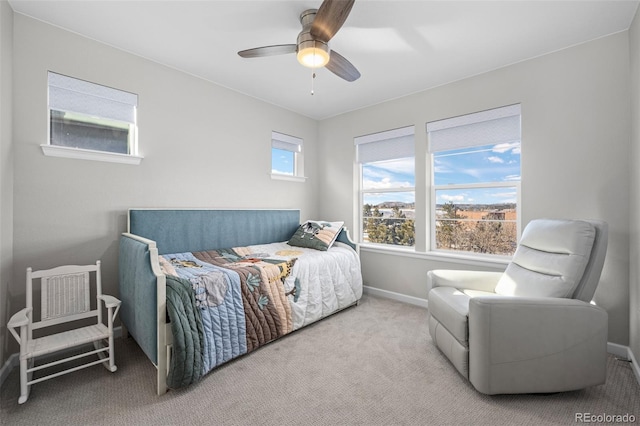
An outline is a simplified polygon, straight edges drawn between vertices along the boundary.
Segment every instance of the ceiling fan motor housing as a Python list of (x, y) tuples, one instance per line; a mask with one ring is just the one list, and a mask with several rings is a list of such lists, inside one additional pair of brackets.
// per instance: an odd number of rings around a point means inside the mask
[(238, 52), (239, 56), (245, 58), (253, 58), (285, 54), (296, 53), (298, 62), (307, 67), (314, 69), (323, 67), (346, 81), (351, 82), (360, 78), (360, 73), (349, 61), (337, 52), (330, 49), (328, 43), (342, 26), (347, 18), (350, 12), (355, 0), (323, 0), (319, 9), (308, 9), (302, 12), (299, 19), (303, 29), (298, 35), (296, 43), (266, 46), (243, 50)]
[(329, 45), (322, 40), (314, 39), (310, 32), (311, 26), (317, 13), (317, 9), (310, 9), (305, 11), (300, 15), (300, 19), (303, 29), (298, 35), (297, 40), (297, 56), (300, 63), (309, 67), (323, 67), (329, 60)]

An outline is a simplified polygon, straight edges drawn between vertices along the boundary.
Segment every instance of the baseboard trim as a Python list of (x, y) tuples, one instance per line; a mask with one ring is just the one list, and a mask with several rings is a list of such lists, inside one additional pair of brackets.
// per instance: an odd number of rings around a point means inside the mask
[(6, 379), (9, 375), (13, 369), (15, 367), (19, 365), (19, 353), (15, 353), (10, 355), (0, 370), (0, 386), (1, 388)]
[(639, 384), (640, 384), (640, 366), (637, 361), (631, 348), (627, 347), (627, 358), (630, 362), (631, 363), (631, 367)]
[(363, 288), (364, 292), (372, 295), (394, 300), (426, 308), (429, 306), (427, 300), (390, 291), (368, 286), (364, 285)]
[(633, 372), (638, 383), (640, 384), (640, 366), (634, 355), (634, 354), (630, 347), (609, 342), (607, 346), (608, 353), (609, 353), (615, 356), (629, 361)]
[(631, 365), (631, 369), (636, 377), (636, 381), (640, 384), (640, 365), (638, 365), (638, 361), (633, 354), (633, 352), (629, 346), (619, 345), (616, 343), (607, 343), (607, 352), (618, 357), (623, 359), (628, 360)]
[(628, 355), (630, 351), (630, 348), (626, 346), (609, 342), (607, 344), (607, 352), (618, 357), (622, 357), (623, 358), (628, 359)]
[[(15, 367), (19, 367), (19, 353), (11, 354), (0, 369), (0, 388), (3, 386), (6, 379)], [(114, 334), (114, 338), (118, 338), (122, 336), (122, 327), (118, 326), (113, 328)], [(58, 354), (62, 353), (76, 349), (75, 347), (67, 349), (58, 352)], [(46, 355), (41, 358), (44, 359), (52, 355)]]

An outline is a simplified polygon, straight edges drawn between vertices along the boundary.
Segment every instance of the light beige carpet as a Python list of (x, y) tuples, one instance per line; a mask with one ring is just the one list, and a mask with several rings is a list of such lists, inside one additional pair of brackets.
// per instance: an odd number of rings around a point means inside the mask
[(514, 425), (576, 424), (576, 415), (633, 415), (640, 423), (640, 388), (628, 363), (608, 357), (608, 384), (579, 391), (546, 395), (485, 396), (479, 393), (464, 380), (433, 345), (427, 332), (426, 309), (365, 295), (360, 305), (346, 310), (303, 329), (213, 371), (197, 384), (159, 397), (155, 395), (155, 369), (132, 339), (118, 339), (116, 352), (118, 371), (112, 374), (102, 367), (97, 366), (33, 385), (30, 398), (24, 405), (18, 405), (19, 385), (17, 368), (12, 372), (0, 391), (0, 423), (10, 425), (74, 425), (97, 424), (132, 425), (185, 425), (192, 424), (225, 425)]

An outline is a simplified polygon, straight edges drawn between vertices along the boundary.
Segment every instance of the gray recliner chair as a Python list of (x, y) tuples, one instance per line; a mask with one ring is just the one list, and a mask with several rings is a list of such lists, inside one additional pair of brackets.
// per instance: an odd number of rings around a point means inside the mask
[(606, 377), (608, 315), (605, 310), (591, 303), (599, 281), (607, 248), (608, 228), (606, 222), (550, 219), (538, 219), (530, 222), (523, 231), (519, 245), (505, 272), (434, 270), (428, 272), (429, 290), (428, 297), (429, 331), (434, 343), (447, 357), (455, 367), (479, 391), (486, 394), (545, 393), (575, 390), (605, 383)]

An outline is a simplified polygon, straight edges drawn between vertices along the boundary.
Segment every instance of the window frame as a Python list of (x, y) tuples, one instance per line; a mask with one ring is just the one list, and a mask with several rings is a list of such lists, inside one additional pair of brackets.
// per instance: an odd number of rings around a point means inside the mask
[[(47, 144), (41, 144), (42, 153), (47, 156), (129, 164), (138, 165), (144, 157), (138, 155), (138, 137), (137, 114), (138, 95), (133, 93), (54, 72), (48, 70), (47, 75)], [(74, 147), (52, 144), (52, 111), (56, 111), (77, 114), (88, 118), (92, 117), (122, 123), (128, 123), (129, 127), (127, 145), (128, 154), (81, 147)], [(108, 103), (110, 99), (100, 96), (97, 92), (120, 95), (122, 99), (118, 101), (123, 105), (122, 110), (127, 110), (130, 118), (115, 118), (100, 114), (88, 107), (65, 107), (73, 103), (66, 100), (59, 94), (52, 100), (52, 88), (69, 92), (74, 91), (69, 87), (64, 87), (66, 83), (70, 85), (76, 84), (87, 89), (87, 91), (79, 90), (75, 92), (76, 99), (81, 98), (85, 100), (91, 97), (103, 100)], [(102, 104), (96, 109), (101, 110)]]
[[(511, 257), (507, 255), (479, 253), (470, 251), (439, 249), (437, 248), (436, 233), (436, 213), (437, 209), (436, 194), (437, 190), (455, 190), (474, 189), (497, 188), (516, 188), (516, 219), (513, 221), (503, 221), (511, 223), (515, 222), (516, 226), (516, 240), (520, 240), (521, 230), (521, 181), (505, 182), (492, 182), (484, 183), (460, 184), (434, 185), (433, 178), (430, 186), (431, 194), (430, 212), (429, 219), (429, 251), (442, 254), (459, 254), (482, 257), (486, 256), (495, 257)], [(457, 219), (461, 221), (478, 221), (471, 219)], [(430, 154), (431, 158), (432, 169), (433, 171), (433, 154)]]
[[(360, 172), (359, 210), (359, 226), (360, 228), (358, 234), (360, 244), (378, 247), (388, 247), (394, 249), (415, 250), (415, 240), (413, 246), (381, 243), (372, 242), (368, 241), (364, 241), (364, 231), (363, 227), (364, 221), (363, 211), (365, 203), (364, 202), (364, 198), (365, 194), (370, 193), (372, 194), (402, 192), (400, 193), (412, 192), (414, 195), (414, 207), (415, 205), (415, 192), (416, 194), (415, 186), (409, 187), (397, 187), (381, 189), (362, 189), (363, 169), (363, 164), (359, 164)], [(414, 217), (414, 240), (415, 238), (415, 215)]]
[[(270, 148), (271, 156), (271, 170), (270, 175), (272, 179), (279, 180), (283, 180), (299, 182), (303, 182), (307, 179), (304, 175), (304, 143), (303, 139), (276, 131), (272, 131)], [(273, 156), (273, 149), (278, 149), (293, 153), (293, 174), (283, 173), (274, 171)]]
[[(436, 127), (448, 121), (452, 123), (451, 127), (464, 127), (469, 117), (472, 125), (481, 124), (498, 118), (511, 117), (516, 114), (518, 118), (518, 141), (522, 146), (522, 137), (520, 124), (521, 120), (521, 104), (514, 104), (441, 120), (430, 122), (426, 125), (427, 130), (429, 167), (431, 172), (428, 184), (430, 196), (429, 202), (428, 229), (428, 241), (427, 252), (452, 256), (458, 255), (475, 258), (496, 259), (510, 258), (510, 255), (483, 253), (461, 250), (438, 249), (436, 235), (437, 190), (455, 190), (497, 188), (516, 188), (516, 221), (503, 221), (511, 223), (515, 222), (516, 228), (516, 242), (520, 240), (521, 234), (522, 212), (521, 183), (521, 160), (520, 164), (520, 175), (518, 180), (508, 181), (495, 181), (458, 184), (435, 184), (435, 152), (445, 152), (450, 150), (440, 149), (436, 150), (432, 148), (432, 144), (429, 127), (430, 124), (438, 123)], [(474, 146), (496, 145), (505, 141), (492, 141), (486, 139), (487, 134), (481, 136), (483, 143), (474, 142), (468, 145), (453, 144), (452, 151), (462, 148), (470, 148)], [(463, 221), (478, 221), (470, 219), (459, 219)]]
[[(415, 204), (416, 200), (415, 169), (416, 164), (415, 145), (415, 126), (412, 125), (403, 127), (362, 136), (354, 138), (355, 152), (355, 164), (357, 168), (358, 182), (357, 186), (358, 202), (358, 209), (356, 223), (357, 238), (360, 245), (367, 247), (375, 247), (393, 250), (408, 251), (414, 252), (416, 246), (415, 219)], [(410, 246), (406, 245), (380, 243), (364, 241), (364, 221), (365, 219), (363, 214), (365, 194), (394, 193), (406, 193), (411, 191), (414, 195), (414, 244)], [(384, 161), (400, 160), (406, 158), (413, 158), (414, 170), (414, 186), (401, 186), (385, 188), (373, 188), (365, 189), (363, 184), (364, 178), (364, 165)], [(390, 159), (366, 162), (360, 161), (358, 147), (363, 144), (379, 142), (385, 142), (404, 137), (411, 137), (413, 146), (412, 152), (413, 156), (407, 156)]]

